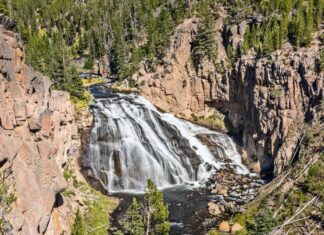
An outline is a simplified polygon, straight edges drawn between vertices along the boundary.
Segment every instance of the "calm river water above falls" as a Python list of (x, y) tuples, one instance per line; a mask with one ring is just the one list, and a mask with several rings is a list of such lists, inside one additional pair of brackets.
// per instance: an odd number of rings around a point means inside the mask
[(242, 164), (240, 156), (232, 140), (224, 134), (199, 126), (178, 118), (171, 114), (159, 112), (149, 101), (137, 94), (124, 94), (112, 92), (106, 87), (102, 85), (94, 85), (90, 89), (96, 100), (92, 108), (95, 121), (90, 135), (87, 162), (92, 169), (96, 178), (101, 182), (109, 193), (123, 198), (120, 208), (114, 214), (114, 225), (118, 227), (118, 221), (129, 205), (131, 197), (135, 196), (140, 198), (146, 184), (147, 179), (151, 179), (164, 193), (165, 200), (169, 205), (173, 234), (195, 234), (204, 232), (202, 222), (208, 215), (207, 202), (213, 200), (214, 195), (208, 195), (204, 187), (209, 178), (223, 168), (227, 168), (239, 174), (245, 174), (249, 173), (248, 169)]

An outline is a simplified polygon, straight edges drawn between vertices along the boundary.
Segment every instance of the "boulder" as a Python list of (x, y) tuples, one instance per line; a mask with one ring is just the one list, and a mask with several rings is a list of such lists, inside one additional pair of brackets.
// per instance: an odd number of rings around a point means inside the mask
[(236, 234), (244, 228), (238, 223), (235, 223), (231, 228), (231, 234)]
[(42, 107), (37, 107), (34, 112), (30, 120), (29, 121), (29, 127), (32, 132), (34, 132), (38, 131), (42, 129), (42, 121), (41, 116), (42, 118), (42, 113), (44, 112), (44, 108)]
[(209, 202), (208, 205), (208, 209), (209, 213), (215, 216), (217, 216), (221, 214), (222, 213), (218, 205), (212, 202)]
[(15, 117), (17, 125), (21, 126), (22, 125), (23, 125), (27, 118), (27, 113), (26, 106), (24, 102), (15, 101), (14, 106)]
[(222, 232), (230, 232), (231, 230), (229, 223), (226, 221), (222, 221), (219, 225), (219, 230)]

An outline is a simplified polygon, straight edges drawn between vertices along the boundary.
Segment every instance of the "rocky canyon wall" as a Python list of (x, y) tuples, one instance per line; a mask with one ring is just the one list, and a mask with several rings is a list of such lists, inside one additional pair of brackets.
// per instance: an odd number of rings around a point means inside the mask
[(21, 40), (18, 35), (1, 27), (0, 32), (0, 168), (1, 172), (6, 172), (6, 181), (9, 186), (9, 190), (14, 193), (16, 199), (7, 218), (13, 226), (12, 230), (13, 234), (61, 234), (64, 229), (69, 226), (67, 219), (60, 216), (58, 211), (63, 202), (60, 194), (65, 188), (67, 184), (63, 176), (62, 166), (69, 157), (76, 154), (78, 146), (78, 130), (74, 118), (74, 110), (68, 93), (52, 89), (52, 84), (48, 78), (33, 70), (25, 64), (25, 55)]
[(314, 36), (314, 40), (309, 48), (301, 48), (297, 50), (287, 43), (279, 50), (266, 57), (258, 58), (253, 50), (236, 61), (234, 65), (230, 65), (225, 48), (229, 43), (235, 49), (243, 41), (247, 22), (243, 22), (238, 25), (225, 26), (224, 21), (226, 14), (221, 8), (215, 26), (215, 38), (217, 43), (218, 57), (215, 63), (205, 61), (198, 65), (193, 65), (192, 54), (192, 47), (195, 37), (199, 20), (193, 18), (187, 19), (176, 28), (171, 40), (171, 46), (166, 56), (164, 66), (157, 66), (153, 72), (146, 69), (146, 65), (143, 63), (140, 70), (133, 77), (137, 82), (140, 93), (162, 109), (190, 119), (192, 114), (206, 117), (210, 115), (216, 110), (225, 114), (231, 131), (239, 132), (243, 146), (251, 160), (260, 164), (263, 175), (279, 174), (290, 162), (295, 152), (296, 146), (303, 133), (303, 123), (311, 119), (314, 105), (320, 102), (323, 97), (323, 72), (319, 72), (317, 66), (323, 46), (318, 39), (318, 34)]

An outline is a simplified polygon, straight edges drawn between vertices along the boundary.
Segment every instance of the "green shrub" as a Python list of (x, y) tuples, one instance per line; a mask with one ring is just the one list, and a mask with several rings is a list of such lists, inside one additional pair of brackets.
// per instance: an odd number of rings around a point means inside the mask
[(283, 93), (281, 88), (275, 88), (271, 90), (271, 96), (275, 98), (279, 98), (282, 97)]
[(273, 213), (268, 207), (268, 203), (264, 202), (261, 202), (260, 206), (257, 212), (254, 216), (255, 217), (254, 221), (248, 221), (247, 226), (248, 231), (250, 235), (264, 235), (269, 233), (278, 223), (278, 221), (273, 217)]

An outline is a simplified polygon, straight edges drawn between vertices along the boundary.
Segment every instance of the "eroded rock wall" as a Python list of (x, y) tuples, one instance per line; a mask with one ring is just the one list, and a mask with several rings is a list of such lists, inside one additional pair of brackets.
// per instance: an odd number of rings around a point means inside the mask
[(14, 192), (16, 199), (9, 215), (9, 219), (13, 227), (13, 233), (25, 235), (32, 234), (61, 234), (68, 222), (58, 215), (59, 208), (62, 204), (60, 194), (68, 185), (63, 177), (62, 166), (70, 156), (76, 153), (78, 146), (78, 131), (75, 123), (73, 107), (68, 93), (52, 89), (52, 84), (48, 78), (33, 70), (25, 64), (25, 54), (19, 35), (0, 27), (0, 170), (8, 172), (10, 176), (6, 179), (10, 185), (10, 190)]
[(314, 36), (314, 40), (309, 48), (301, 48), (297, 50), (287, 43), (279, 50), (264, 58), (257, 58), (255, 52), (251, 50), (231, 66), (227, 57), (225, 48), (229, 43), (235, 49), (244, 39), (244, 33), (247, 25), (245, 21), (238, 25), (224, 26), (225, 11), (220, 9), (218, 18), (215, 25), (215, 36), (218, 52), (218, 58), (215, 64), (205, 61), (198, 65), (194, 65), (192, 61), (192, 47), (197, 29), (198, 19), (191, 18), (186, 20), (176, 28), (171, 40), (171, 47), (165, 58), (165, 65), (156, 67), (154, 72), (149, 72), (144, 63), (139, 71), (133, 77), (138, 83), (140, 93), (162, 109), (190, 119), (192, 114), (199, 116), (208, 116), (216, 110), (223, 112), (231, 125), (231, 130), (240, 132), (244, 148), (247, 152), (250, 160), (260, 163), (263, 173), (277, 175), (288, 165), (294, 155), (296, 146), (303, 132), (303, 123), (311, 118), (314, 105), (323, 99), (323, 72), (318, 71), (317, 66), (323, 46), (318, 39), (319, 33)]

